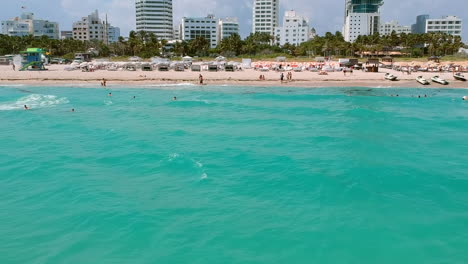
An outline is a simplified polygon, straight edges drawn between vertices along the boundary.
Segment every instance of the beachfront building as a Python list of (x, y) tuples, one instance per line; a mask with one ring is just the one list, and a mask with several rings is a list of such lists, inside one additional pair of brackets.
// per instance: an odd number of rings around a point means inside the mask
[(425, 33), (438, 32), (446, 33), (447, 34), (457, 36), (461, 36), (462, 32), (462, 19), (455, 16), (445, 16), (445, 17), (438, 19), (432, 19), (430, 18), (426, 20), (426, 26)]
[(12, 36), (26, 36), (31, 35), (35, 37), (39, 37), (46, 36), (52, 39), (59, 39), (60, 37), (59, 24), (55, 22), (51, 22), (47, 20), (35, 19), (33, 13), (23, 13), (20, 17), (16, 17), (12, 19), (4, 21), (1, 21), (1, 34)]
[(275, 28), (279, 26), (279, 0), (254, 0), (253, 7), (252, 33), (258, 32), (267, 33), (274, 37), (275, 32)]
[(380, 26), (380, 35), (389, 35), (393, 33), (391, 32), (394, 32), (399, 35), (399, 34), (403, 33), (408, 34), (412, 32), (411, 26), (404, 26), (400, 25), (398, 21), (389, 21), (391, 22), (383, 23)]
[(291, 44), (298, 45), (309, 40), (311, 35), (309, 23), (307, 18), (298, 14), (294, 10), (290, 11), (287, 11), (283, 19), (283, 23), (281, 27), (275, 27), (275, 43), (276, 43), (282, 46), (287, 43)]
[(73, 39), (73, 31), (61, 31), (60, 34), (60, 39)]
[(118, 42), (121, 35), (120, 34), (120, 29), (119, 27), (109, 26), (108, 31), (109, 44), (110, 43), (114, 43)]
[(107, 44), (116, 39), (120, 38), (120, 28), (112, 27), (107, 21), (107, 16), (105, 21), (99, 18), (99, 14), (97, 10), (79, 21), (73, 23), (73, 39), (78, 40), (84, 41), (88, 41), (95, 40), (102, 41)]
[(447, 16), (437, 19), (433, 19), (428, 15), (421, 15), (417, 17), (417, 23), (412, 25), (412, 33), (419, 34), (434, 32), (440, 32), (456, 36), (461, 36), (462, 32), (462, 25), (463, 27), (462, 19), (455, 16)]
[(173, 32), (173, 39), (176, 40), (180, 40), (182, 39), (181, 32), (181, 25), (176, 26), (178, 27), (174, 27)]
[(233, 17), (228, 17), (230, 18), (221, 19), (219, 20), (218, 25), (219, 29), (218, 30), (218, 42), (219, 42), (225, 38), (232, 36), (230, 35), (238, 34), (239, 36), (239, 23), (237, 18)]
[(182, 30), (181, 32), (182, 40), (189, 41), (197, 38), (198, 37), (202, 37), (206, 39), (210, 44), (210, 48), (215, 48), (218, 44), (218, 32), (219, 28), (218, 25), (219, 21), (215, 17), (215, 16), (211, 14), (207, 16), (202, 18), (190, 18), (186, 17), (182, 18), (181, 28)]
[(424, 14), (426, 15), (421, 15), (417, 16), (416, 21), (416, 23), (412, 25), (412, 33), (415, 34), (421, 34), (426, 33), (426, 22), (430, 17), (431, 16)]
[(173, 28), (173, 9), (172, 0), (136, 0), (136, 31), (142, 31), (151, 32), (155, 34), (158, 38), (162, 39), (169, 40), (173, 39), (174, 35)]
[(345, 5), (345, 18), (343, 30), (343, 35), (346, 41), (350, 42), (354, 42), (358, 36), (363, 35), (371, 35), (380, 31), (380, 8), (383, 4), (383, 0), (346, 0)]

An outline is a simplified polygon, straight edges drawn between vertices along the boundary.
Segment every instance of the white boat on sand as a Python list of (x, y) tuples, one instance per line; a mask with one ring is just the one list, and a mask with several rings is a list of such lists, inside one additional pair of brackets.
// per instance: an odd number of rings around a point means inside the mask
[(443, 79), (438, 76), (435, 76), (431, 78), (432, 81), (436, 83), (438, 83), (443, 85), (447, 85), (450, 83), (444, 79)]
[(386, 74), (385, 75), (385, 79), (392, 81), (397, 81), (398, 77), (392, 74), (388, 73)]
[(417, 82), (423, 85), (430, 85), (430, 82), (421, 76), (418, 76), (416, 79)]
[(454, 76), (455, 79), (461, 81), (465, 81), (467, 80), (463, 74), (459, 73), (455, 73)]

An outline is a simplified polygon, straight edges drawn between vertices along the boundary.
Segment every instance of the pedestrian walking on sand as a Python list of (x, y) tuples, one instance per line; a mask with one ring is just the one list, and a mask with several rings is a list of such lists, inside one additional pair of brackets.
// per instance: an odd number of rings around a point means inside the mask
[(284, 75), (285, 74), (281, 73), (280, 78), (281, 82), (285, 81), (284, 80)]

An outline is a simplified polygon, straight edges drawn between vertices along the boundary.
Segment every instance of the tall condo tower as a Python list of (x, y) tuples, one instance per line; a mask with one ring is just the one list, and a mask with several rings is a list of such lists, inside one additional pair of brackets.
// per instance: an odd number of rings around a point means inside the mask
[(136, 0), (136, 31), (142, 31), (151, 32), (155, 34), (158, 38), (163, 39), (169, 40), (173, 39), (173, 15), (172, 0)]
[(273, 36), (275, 31), (275, 27), (279, 27), (279, 0), (254, 0), (253, 5), (252, 33), (260, 32), (267, 33)]
[(354, 42), (359, 35), (371, 35), (375, 33), (379, 32), (380, 24), (380, 8), (383, 4), (383, 0), (345, 0), (345, 18), (343, 30), (343, 34), (346, 41)]

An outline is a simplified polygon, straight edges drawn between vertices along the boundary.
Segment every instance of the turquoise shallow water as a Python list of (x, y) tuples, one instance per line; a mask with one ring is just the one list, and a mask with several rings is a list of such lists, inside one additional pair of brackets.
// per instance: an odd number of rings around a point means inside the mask
[[(208, 87), (184, 86), (112, 89), (113, 97), (108, 97), (109, 90), (91, 88), (6, 86), (0, 88), (0, 264), (125, 263), (349, 263), (353, 264), (402, 263), (466, 263), (468, 255), (468, 104), (460, 99), (468, 90), (336, 88), (304, 89), (300, 88)], [(410, 96), (425, 94), (430, 97), (418, 99)], [(31, 107), (30, 111), (20, 110), (25, 103)]]

